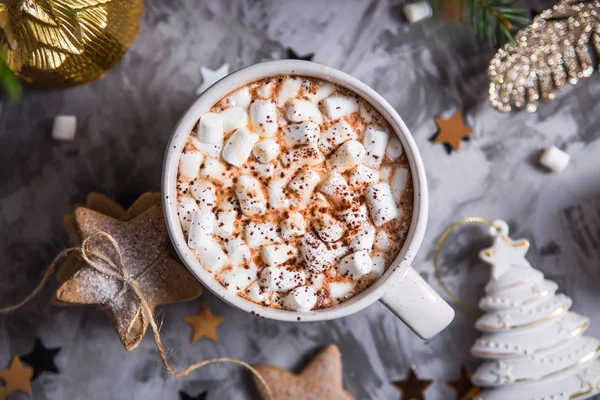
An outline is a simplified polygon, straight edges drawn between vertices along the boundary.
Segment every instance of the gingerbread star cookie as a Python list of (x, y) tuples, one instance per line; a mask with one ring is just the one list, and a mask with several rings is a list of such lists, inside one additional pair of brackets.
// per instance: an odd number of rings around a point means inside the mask
[(460, 145), (461, 141), (473, 133), (472, 129), (464, 125), (462, 119), (462, 113), (459, 111), (449, 119), (444, 119), (440, 117), (435, 118), (437, 124), (439, 128), (439, 132), (434, 139), (434, 143), (447, 143), (453, 150), (458, 151), (460, 150)]
[(4, 381), (5, 385), (0, 388), (0, 399), (3, 399), (10, 394), (17, 391), (20, 391), (24, 393), (30, 394), (32, 393), (30, 383), (33, 376), (33, 368), (28, 366), (24, 366), (18, 356), (14, 356), (9, 368), (0, 370), (0, 379)]
[(191, 339), (192, 343), (204, 337), (209, 339), (216, 343), (218, 339), (217, 336), (217, 327), (224, 321), (224, 317), (212, 314), (210, 310), (206, 304), (203, 304), (199, 312), (195, 315), (185, 317), (184, 320), (192, 327), (193, 331)]
[[(264, 379), (273, 393), (273, 399), (280, 400), (314, 399), (325, 400), (355, 400), (352, 396), (344, 390), (342, 382), (342, 367), (340, 350), (334, 345), (328, 345), (313, 358), (299, 375), (292, 374), (286, 370), (273, 366), (262, 364), (254, 366)], [(263, 399), (268, 399), (268, 392), (255, 376), (254, 380)]]
[[(170, 244), (160, 203), (150, 201), (157, 198), (154, 194), (145, 194), (126, 211), (113, 204), (102, 202), (103, 207), (94, 207), (102, 209), (112, 216), (82, 206), (75, 210), (74, 220), (77, 231), (72, 233), (78, 246), (87, 238), (92, 237), (87, 247), (88, 253), (102, 256), (93, 256), (93, 260), (106, 270), (111, 267), (102, 257), (110, 260), (122, 269), (117, 273), (137, 282), (145, 300), (152, 311), (159, 305), (191, 300), (201, 295), (201, 286), (183, 265), (171, 257)], [(134, 349), (141, 341), (150, 321), (142, 316), (141, 301), (132, 288), (125, 280), (112, 276), (78, 259), (62, 267), (58, 278), (61, 283), (55, 294), (56, 300), (61, 304), (95, 305), (105, 309), (111, 319), (124, 347), (128, 350)], [(118, 245), (118, 251), (105, 235), (97, 236), (98, 231), (110, 235)]]

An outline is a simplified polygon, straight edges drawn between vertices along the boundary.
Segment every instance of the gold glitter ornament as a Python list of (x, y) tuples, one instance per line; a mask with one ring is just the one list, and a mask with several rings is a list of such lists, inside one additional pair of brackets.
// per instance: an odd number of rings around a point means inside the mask
[(510, 112), (512, 104), (518, 109), (525, 107), (528, 112), (537, 112), (539, 98), (550, 101), (555, 99), (555, 91), (564, 87), (567, 82), (574, 84), (583, 78), (590, 77), (594, 69), (590, 45), (593, 45), (596, 55), (600, 55), (600, 0), (582, 1), (563, 0), (555, 6), (540, 13), (529, 26), (517, 34), (513, 43), (509, 43), (499, 50), (490, 63), (488, 72), (490, 80), (489, 97), (492, 106), (502, 112)]
[(8, 0), (0, 4), (0, 56), (20, 79), (35, 86), (46, 87), (66, 87), (88, 82), (102, 77), (104, 73), (118, 62), (137, 36), (143, 8), (143, 0)]

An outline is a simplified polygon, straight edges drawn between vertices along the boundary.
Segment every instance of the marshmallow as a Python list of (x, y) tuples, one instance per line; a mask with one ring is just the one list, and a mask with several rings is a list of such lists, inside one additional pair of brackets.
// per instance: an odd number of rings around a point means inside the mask
[(229, 105), (242, 108), (242, 109), (247, 110), (251, 102), (252, 98), (248, 87), (236, 91), (226, 98), (226, 101)]
[(323, 100), (322, 103), (325, 113), (330, 120), (335, 120), (340, 118), (351, 113), (358, 111), (358, 107), (359, 101), (355, 98), (346, 97), (338, 96), (332, 96)]
[(251, 253), (249, 248), (241, 238), (234, 238), (229, 240), (228, 240), (225, 246), (226, 251), (229, 258), (229, 262), (234, 266), (239, 266), (248, 264), (251, 259)]
[(378, 278), (379, 277), (385, 272), (386, 267), (385, 254), (382, 252), (377, 252), (373, 258), (372, 256), (372, 268), (370, 273)]
[(432, 9), (428, 1), (424, 0), (404, 3), (402, 9), (407, 21), (410, 23), (415, 23), (425, 19), (430, 18), (433, 14)]
[(372, 115), (369, 111), (369, 110), (365, 104), (361, 103), (359, 106), (359, 112), (363, 121), (365, 124), (369, 124), (372, 120)]
[(187, 194), (190, 186), (189, 182), (181, 180), (178, 180), (177, 184), (176, 185), (177, 192), (183, 194)]
[(338, 248), (343, 247), (333, 243), (332, 247), (328, 246), (327, 244), (311, 233), (308, 233), (300, 239), (300, 247), (301, 253), (308, 267), (312, 271), (322, 271), (335, 262), (339, 255)]
[(316, 293), (314, 289), (308, 286), (302, 286), (296, 288), (286, 295), (283, 302), (284, 307), (290, 310), (296, 311), (305, 312), (312, 310), (315, 306), (317, 302), (317, 297)]
[(71, 141), (75, 139), (76, 133), (76, 126), (77, 120), (75, 116), (71, 115), (58, 115), (54, 118), (51, 136), (54, 140), (61, 141)]
[(390, 167), (384, 167), (379, 170), (380, 180), (389, 183), (392, 173), (392, 168)]
[(283, 179), (275, 179), (268, 183), (267, 189), (269, 201), (269, 207), (272, 209), (287, 209), (290, 203), (284, 192), (284, 188), (287, 186), (287, 181)]
[(219, 279), (230, 293), (237, 293), (245, 289), (257, 279), (258, 274), (256, 266), (252, 263), (251, 263), (241, 267), (232, 267), (224, 272), (221, 273)]
[(315, 192), (309, 201), (310, 206), (314, 209), (316, 209), (320, 210), (324, 212), (327, 209), (331, 208), (331, 203), (327, 200), (326, 196), (319, 192)]
[(342, 258), (338, 266), (339, 272), (343, 275), (352, 278), (358, 278), (367, 274), (371, 272), (372, 266), (372, 262), (368, 251), (361, 250), (363, 251), (358, 251)]
[(400, 212), (395, 201), (389, 184), (385, 183), (381, 183), (367, 187), (365, 193), (370, 214), (375, 226), (378, 227), (396, 218), (400, 217)]
[(269, 266), (276, 266), (284, 263), (293, 257), (297, 255), (296, 247), (294, 246), (282, 244), (275, 244), (261, 247), (261, 256), (264, 262)]
[(275, 83), (275, 82), (271, 80), (261, 86), (257, 91), (259, 96), (264, 99), (268, 99), (268, 98), (272, 97), (274, 89)]
[(215, 186), (211, 183), (206, 181), (197, 179), (194, 182), (191, 187), (191, 193), (194, 198), (198, 201), (198, 206), (201, 211), (211, 211), (216, 203)]
[(200, 118), (197, 135), (200, 141), (201, 142), (207, 144), (217, 144), (222, 143), (223, 139), (223, 120), (220, 114), (212, 113), (210, 112), (205, 114)]
[(391, 189), (396, 203), (399, 203), (401, 199), (403, 191), (406, 185), (408, 176), (408, 170), (404, 168), (399, 167), (395, 169), (393, 177), (391, 184)]
[(349, 140), (337, 148), (331, 158), (327, 160), (328, 168), (343, 172), (360, 164), (366, 153), (364, 146), (359, 142), (355, 140)]
[(337, 217), (339, 218), (347, 224), (349, 228), (355, 230), (363, 227), (363, 225), (369, 221), (367, 208), (363, 203), (358, 207), (345, 209), (337, 213)]
[(364, 136), (363, 143), (366, 150), (366, 156), (363, 162), (366, 165), (375, 168), (379, 168), (383, 160), (389, 140), (389, 134), (382, 130), (377, 129), (375, 126), (371, 125), (367, 129)]
[(210, 239), (199, 246), (198, 248), (194, 249), (197, 256), (198, 260), (209, 273), (214, 274), (222, 270), (225, 266), (229, 264), (229, 259), (219, 244), (214, 239)]
[(268, 292), (264, 292), (260, 287), (258, 281), (256, 281), (246, 288), (245, 292), (247, 297), (254, 302), (260, 303), (264, 303), (268, 300), (270, 293)]
[(210, 157), (215, 158), (219, 158), (223, 147), (222, 143), (214, 144), (208, 144), (202, 143), (199, 139), (195, 137), (191, 137), (191, 140), (194, 146), (203, 154)]
[(333, 282), (329, 284), (329, 293), (330, 297), (336, 299), (344, 297), (350, 293), (354, 288), (355, 284), (351, 282), (347, 283), (335, 283)]
[(568, 164), (570, 160), (570, 156), (565, 152), (561, 150), (554, 146), (546, 149), (541, 153), (539, 161), (541, 165), (545, 167), (549, 170), (557, 173), (562, 171)]
[(209, 211), (203, 211), (199, 212), (194, 212), (192, 216), (191, 222), (188, 235), (188, 246), (193, 249), (197, 249), (207, 242), (211, 240), (214, 229), (215, 221), (215, 214)]
[(326, 179), (320, 187), (319, 190), (327, 196), (331, 201), (337, 205), (348, 205), (354, 200), (354, 195), (349, 186), (345, 178), (337, 172), (332, 172)]
[(219, 210), (226, 211), (233, 211), (237, 210), (237, 199), (233, 196), (226, 196), (228, 197), (223, 197), (217, 206)]
[(336, 88), (333, 84), (329, 83), (325, 83), (313, 94), (311, 94), (308, 96), (311, 102), (316, 103), (318, 103), (329, 96), (334, 92)]
[(244, 129), (238, 129), (231, 135), (224, 146), (222, 153), (223, 159), (232, 165), (240, 167), (247, 161), (252, 151), (253, 146), (259, 141), (259, 136)]
[(318, 139), (319, 139), (320, 129), (319, 125), (313, 122), (302, 122), (304, 123), (292, 124), (288, 125), (284, 130), (284, 139), (288, 145), (292, 146), (298, 144), (317, 143)]
[(190, 150), (183, 153), (180, 158), (179, 169), (179, 174), (187, 180), (192, 180), (197, 178), (199, 173), (199, 169), (204, 157), (202, 153), (194, 150)]
[(321, 214), (312, 220), (312, 226), (315, 231), (321, 240), (328, 243), (335, 242), (341, 239), (344, 232), (344, 228), (341, 223), (332, 216), (328, 214)]
[(265, 245), (280, 243), (281, 239), (278, 234), (277, 227), (274, 223), (270, 222), (259, 223), (257, 222), (249, 222), (245, 227), (245, 238), (247, 245), (251, 248), (256, 248)]
[(201, 178), (208, 178), (218, 182), (225, 187), (230, 187), (234, 184), (230, 173), (227, 168), (223, 163), (216, 159), (207, 156), (201, 166), (200, 175)]
[(243, 167), (241, 167), (241, 172), (247, 175), (253, 176), (262, 179), (269, 181), (274, 175), (275, 167), (273, 164), (263, 164), (259, 162), (253, 161), (245, 163)]
[(355, 167), (350, 171), (349, 180), (349, 184), (353, 187), (357, 187), (367, 185), (371, 185), (379, 182), (380, 175), (378, 170), (360, 164)]
[(340, 145), (349, 140), (357, 140), (358, 136), (351, 126), (345, 121), (341, 121), (328, 128), (320, 137), (318, 143), (322, 151), (327, 155), (337, 148)]
[(280, 225), (281, 235), (284, 240), (289, 241), (294, 237), (303, 235), (306, 231), (306, 225), (305, 220), (301, 213), (297, 212), (289, 212), (286, 218), (282, 219)]
[(307, 282), (311, 288), (312, 288), (316, 291), (320, 290), (322, 288), (324, 279), (325, 279), (325, 274), (323, 273), (316, 273), (312, 272), (314, 273), (310, 273), (310, 275), (307, 279)]
[(310, 169), (303, 169), (292, 179), (288, 185), (289, 189), (297, 194), (301, 198), (304, 203), (308, 202), (315, 188), (320, 181), (320, 177), (319, 173)]
[(248, 119), (248, 115), (245, 109), (240, 107), (230, 107), (220, 113), (223, 123), (223, 129), (225, 133), (229, 133), (235, 130), (245, 128), (247, 127)]
[(365, 251), (370, 252), (372, 251), (375, 239), (375, 229), (370, 223), (364, 225), (360, 231), (355, 235), (350, 244), (349, 248), (354, 251)]
[(379, 231), (376, 236), (375, 243), (376, 248), (382, 250), (386, 250), (390, 245), (389, 239), (387, 233), (383, 231)]
[(265, 267), (260, 274), (259, 284), (264, 291), (269, 292), (281, 292), (293, 289), (304, 284), (306, 280), (306, 272), (303, 270), (298, 270), (288, 267)]
[(302, 79), (287, 77), (282, 84), (278, 96), (278, 106), (283, 107), (287, 101), (297, 96), (301, 88), (302, 84)]
[(237, 212), (232, 210), (230, 211), (219, 211), (217, 214), (216, 221), (214, 229), (214, 233), (220, 237), (226, 239), (228, 239), (232, 237), (235, 230), (235, 223), (237, 219)]
[(322, 121), (322, 115), (317, 105), (307, 100), (293, 99), (286, 104), (286, 117), (288, 121), (296, 123), (300, 122), (311, 121), (321, 125)]
[(256, 178), (249, 176), (240, 176), (238, 177), (235, 190), (241, 210), (245, 215), (250, 216), (264, 214), (266, 210), (266, 200), (264, 196), (263, 191), (259, 182)]
[(250, 106), (250, 120), (254, 131), (261, 137), (270, 137), (274, 136), (278, 128), (278, 122), (277, 120), (278, 116), (275, 104), (269, 100), (254, 100)]
[(323, 163), (325, 159), (324, 155), (320, 152), (318, 147), (314, 144), (309, 144), (293, 148), (283, 153), (281, 161), (285, 168), (297, 169), (306, 166), (314, 166)]
[(278, 156), (280, 149), (279, 145), (275, 139), (264, 139), (259, 142), (255, 144), (252, 150), (253, 153), (260, 163), (268, 163), (273, 160)]
[(385, 153), (388, 158), (392, 160), (395, 160), (401, 156), (403, 152), (403, 148), (400, 141), (398, 137), (394, 136), (389, 140)]
[(185, 232), (189, 231), (192, 218), (194, 213), (199, 211), (199, 209), (195, 199), (188, 195), (179, 196), (177, 200), (177, 206), (179, 217), (182, 227)]

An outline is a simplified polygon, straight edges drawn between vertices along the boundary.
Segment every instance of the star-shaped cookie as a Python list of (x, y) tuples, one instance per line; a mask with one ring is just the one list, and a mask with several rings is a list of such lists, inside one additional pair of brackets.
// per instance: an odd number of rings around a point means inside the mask
[(409, 374), (406, 380), (398, 381), (392, 383), (396, 386), (402, 393), (403, 399), (422, 400), (426, 399), (424, 393), (427, 389), (433, 382), (432, 380), (422, 380), (417, 377), (415, 370), (416, 366), (411, 365)]
[(0, 398), (2, 399), (16, 391), (20, 391), (24, 393), (30, 394), (32, 393), (30, 384), (33, 374), (33, 368), (23, 365), (19, 357), (15, 356), (12, 361), (9, 368), (0, 370), (0, 378), (4, 381), (5, 385), (0, 388)]
[[(342, 382), (342, 370), (341, 355), (337, 347), (333, 345), (328, 345), (313, 358), (299, 375), (292, 374), (286, 370), (273, 366), (262, 364), (254, 366), (265, 380), (272, 392), (273, 399), (280, 400), (315, 399), (324, 400), (355, 400), (352, 396), (344, 390)], [(263, 399), (268, 399), (268, 393), (259, 380), (255, 376), (254, 380)]]
[(210, 310), (206, 304), (203, 304), (198, 314), (185, 317), (184, 319), (193, 329), (191, 340), (192, 343), (204, 337), (209, 339), (216, 343), (218, 339), (217, 336), (217, 327), (224, 321), (224, 317), (212, 314)]
[(492, 247), (482, 250), (479, 254), (480, 258), (486, 262), (492, 265), (492, 278), (496, 280), (506, 273), (512, 267), (532, 268), (525, 256), (530, 246), (528, 241), (523, 239), (513, 241), (507, 236), (498, 233), (494, 239)]
[(33, 367), (34, 371), (32, 379), (34, 379), (40, 374), (45, 371), (55, 373), (60, 373), (54, 361), (54, 359), (60, 351), (60, 348), (46, 348), (39, 338), (36, 338), (33, 350), (29, 354), (22, 356), (22, 360)]
[(439, 128), (439, 132), (434, 139), (434, 143), (443, 143), (447, 144), (456, 151), (460, 151), (460, 145), (461, 141), (473, 133), (472, 129), (464, 125), (462, 121), (462, 114), (459, 110), (449, 119), (444, 119), (439, 116), (435, 118), (437, 124)]
[[(83, 240), (99, 232), (104, 232), (115, 238), (121, 252), (124, 267), (129, 275), (137, 281), (152, 312), (159, 305), (191, 300), (201, 295), (201, 287), (184, 266), (171, 257), (170, 245), (160, 203), (155, 203), (148, 206), (147, 196), (141, 203), (136, 202), (117, 219), (85, 207), (76, 208), (74, 216), (79, 237)], [(59, 274), (59, 281), (64, 280), (57, 290), (55, 296), (59, 303), (97, 305), (106, 310), (125, 348), (132, 351), (139, 344), (148, 326), (148, 321), (143, 318), (139, 300), (131, 287), (122, 281), (101, 272), (83, 262), (76, 262), (63, 268), (69, 268)], [(103, 236), (97, 236), (88, 244), (88, 251), (100, 253), (118, 264), (119, 257), (113, 245)], [(109, 269), (108, 263), (94, 257), (95, 261)], [(120, 210), (109, 207), (115, 214)]]

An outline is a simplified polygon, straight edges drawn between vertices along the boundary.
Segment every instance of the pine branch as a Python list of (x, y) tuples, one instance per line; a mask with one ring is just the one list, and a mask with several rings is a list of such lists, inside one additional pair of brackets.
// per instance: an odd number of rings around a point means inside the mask
[(0, 86), (2, 89), (11, 100), (17, 100), (21, 98), (22, 92), (22, 87), (21, 83), (12, 71), (0, 56)]

